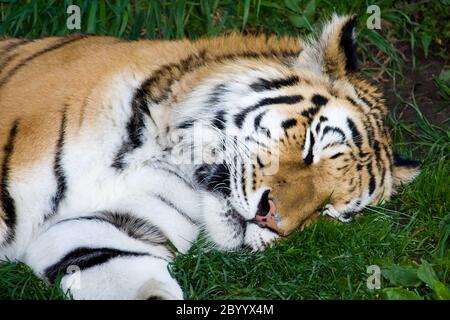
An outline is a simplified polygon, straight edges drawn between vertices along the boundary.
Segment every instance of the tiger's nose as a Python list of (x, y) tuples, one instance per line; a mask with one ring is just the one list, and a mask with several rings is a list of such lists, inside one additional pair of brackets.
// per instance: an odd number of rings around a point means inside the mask
[(280, 230), (278, 226), (279, 218), (276, 206), (273, 200), (269, 198), (270, 190), (266, 190), (263, 194), (260, 201), (258, 205), (257, 212), (255, 218), (256, 223), (261, 227), (268, 228), (275, 232), (280, 233)]

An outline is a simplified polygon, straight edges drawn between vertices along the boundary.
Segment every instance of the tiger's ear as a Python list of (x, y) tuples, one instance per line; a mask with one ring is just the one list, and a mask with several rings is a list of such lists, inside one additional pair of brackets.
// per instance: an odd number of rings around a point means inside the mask
[(316, 41), (306, 41), (304, 49), (300, 54), (297, 64), (301, 68), (306, 68), (318, 73), (326, 73), (335, 78), (342, 78), (351, 73), (357, 70), (356, 46), (355, 37), (356, 15), (348, 16), (339, 16), (334, 13), (329, 22), (324, 25), (321, 35)]
[(356, 15), (348, 16), (339, 16), (334, 14), (329, 22), (324, 27), (319, 40), (319, 48), (322, 59), (322, 66), (325, 70), (324, 71), (337, 78), (340, 78), (357, 70), (356, 44), (355, 39), (355, 35)]
[(417, 161), (405, 159), (401, 157), (397, 154), (394, 154), (394, 162), (392, 176), (393, 174), (393, 183), (395, 187), (412, 182), (420, 173), (420, 168), (421, 162)]

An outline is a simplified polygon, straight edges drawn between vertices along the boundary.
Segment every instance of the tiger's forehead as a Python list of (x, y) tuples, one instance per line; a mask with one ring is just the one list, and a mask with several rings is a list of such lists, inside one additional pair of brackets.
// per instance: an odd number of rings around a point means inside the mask
[(358, 96), (363, 96), (367, 92), (375, 93), (376, 89), (367, 82), (357, 79), (334, 79), (325, 73), (317, 73), (312, 69), (298, 68), (295, 60), (285, 61), (275, 61), (271, 59), (259, 58), (261, 59), (243, 59), (230, 61), (222, 65), (211, 78), (207, 78), (204, 82), (207, 88), (218, 84), (223, 87), (227, 87), (229, 92), (233, 92), (239, 95), (248, 95), (252, 93), (263, 93), (268, 95), (285, 94), (301, 94), (307, 98), (311, 97), (316, 94), (329, 98), (333, 97), (348, 100), (347, 97), (351, 97), (355, 101), (359, 100)]

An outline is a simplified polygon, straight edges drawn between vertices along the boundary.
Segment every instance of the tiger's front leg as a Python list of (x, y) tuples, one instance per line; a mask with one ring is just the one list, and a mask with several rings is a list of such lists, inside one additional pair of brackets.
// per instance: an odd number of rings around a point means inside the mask
[(249, 223), (248, 222), (244, 240), (244, 245), (248, 247), (253, 251), (262, 251), (266, 249), (270, 246), (276, 241), (280, 239), (280, 236), (276, 233), (268, 228), (261, 227), (254, 223)]
[(261, 251), (267, 248), (281, 236), (267, 228), (262, 227), (255, 223), (246, 221), (222, 200), (207, 193), (204, 197), (204, 222), (209, 238), (213, 240), (222, 250), (234, 250), (243, 247), (248, 247), (253, 251)]
[(143, 219), (135, 218), (128, 214), (104, 212), (71, 219), (63, 220), (50, 227), (33, 241), (27, 250), (22, 260), (32, 268), (39, 276), (51, 283), (61, 278), (61, 286), (64, 291), (70, 290), (70, 294), (76, 299), (183, 299), (182, 290), (169, 273), (168, 264), (173, 258), (173, 251), (166, 245), (164, 237), (156, 228)]

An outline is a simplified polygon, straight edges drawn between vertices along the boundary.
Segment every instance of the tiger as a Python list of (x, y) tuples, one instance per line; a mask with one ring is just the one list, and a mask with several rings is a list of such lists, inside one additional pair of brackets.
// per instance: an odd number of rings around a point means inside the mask
[(361, 75), (356, 62), (355, 16), (333, 14), (316, 38), (232, 34), (194, 40), (125, 40), (112, 37), (75, 34), (31, 40), (10, 38), (0, 41), (0, 159), (1, 163), (0, 258), (23, 262), (48, 284), (57, 283), (75, 299), (185, 299), (183, 291), (170, 272), (170, 264), (177, 254), (186, 254), (201, 232), (205, 234), (213, 247), (225, 251), (242, 249), (262, 250), (298, 229), (310, 224), (323, 215), (346, 223), (366, 207), (390, 199), (401, 185), (412, 181), (419, 173), (420, 163), (394, 155), (386, 119), (388, 112), (381, 91)]

